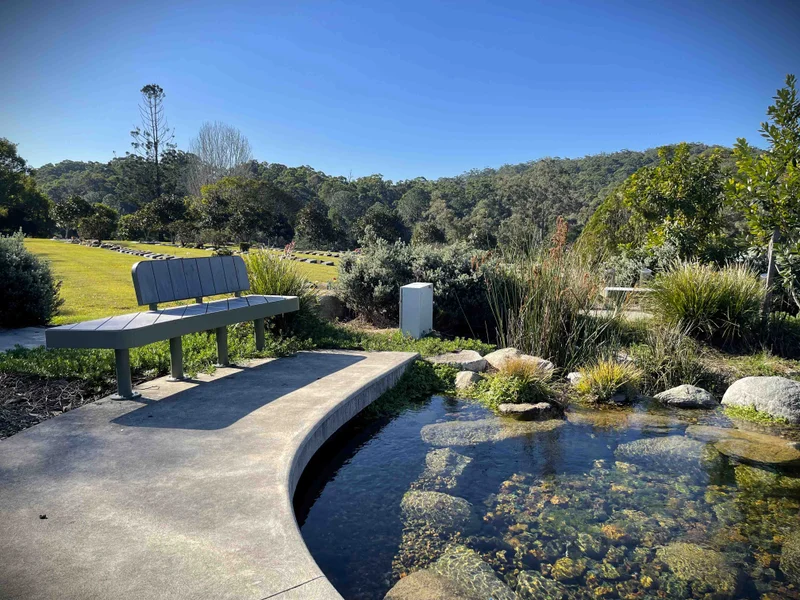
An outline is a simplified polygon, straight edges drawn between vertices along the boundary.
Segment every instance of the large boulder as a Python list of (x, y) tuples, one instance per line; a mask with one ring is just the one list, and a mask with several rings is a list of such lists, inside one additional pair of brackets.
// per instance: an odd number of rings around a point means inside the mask
[(331, 321), (333, 321), (344, 318), (348, 313), (347, 308), (342, 300), (333, 294), (324, 294), (319, 296), (318, 300), (319, 308), (319, 315), (324, 319)]
[(782, 377), (746, 377), (733, 383), (724, 394), (722, 404), (726, 406), (751, 407), (760, 412), (764, 412), (773, 417), (785, 419), (794, 424), (800, 424), (800, 382)]
[(503, 348), (487, 354), (484, 358), (490, 367), (499, 370), (507, 360), (520, 357), (523, 354), (515, 348)]
[(734, 597), (739, 587), (739, 578), (737, 570), (726, 558), (722, 553), (693, 544), (682, 542), (676, 542), (657, 549), (656, 558), (667, 565), (674, 575), (680, 580), (690, 584), (696, 597), (701, 597), (705, 594), (710, 594), (714, 597), (723, 598)]
[(667, 390), (655, 395), (655, 398), (665, 405), (678, 408), (716, 408), (718, 405), (716, 398), (709, 392), (701, 388), (691, 385), (685, 384)]
[(478, 382), (482, 378), (479, 374), (473, 371), (461, 371), (456, 375), (455, 382), (455, 386), (456, 390), (464, 390), (468, 389)]
[(681, 473), (689, 469), (701, 469), (711, 464), (717, 454), (713, 450), (709, 450), (704, 443), (678, 435), (663, 437), (645, 438), (621, 444), (615, 450), (616, 457), (627, 462), (632, 462), (658, 471), (675, 472)]
[(486, 361), (478, 352), (470, 350), (460, 350), (462, 351), (453, 352), (430, 357), (427, 360), (432, 363), (437, 364), (445, 364), (453, 366), (465, 371), (481, 372), (485, 370), (487, 365)]
[(541, 432), (551, 431), (563, 425), (564, 421), (560, 419), (553, 419), (536, 422), (532, 421), (528, 422), (505, 420), (499, 420), (494, 418), (470, 421), (449, 421), (425, 425), (420, 432), (423, 441), (429, 444), (441, 447), (474, 445), (486, 442), (496, 442), (515, 437), (521, 437)]
[(463, 529), (469, 524), (472, 517), (472, 506), (468, 501), (461, 498), (438, 492), (418, 491), (412, 490), (405, 493), (401, 502), (401, 510), (406, 521), (422, 522), (434, 530), (440, 532), (453, 532)]
[(422, 569), (400, 579), (389, 591), (385, 596), (383, 600), (484, 600), (471, 594), (457, 583), (441, 575), (430, 569)]
[(428, 491), (439, 491), (456, 487), (458, 478), (471, 462), (472, 458), (460, 454), (448, 448), (440, 448), (430, 451), (426, 456), (426, 468), (417, 480), (411, 485), (412, 489), (416, 489)]
[(504, 600), (516, 600), (515, 594), (497, 576), (491, 566), (484, 562), (476, 552), (462, 545), (454, 545), (449, 547), (443, 555), (432, 566), (433, 571), (459, 584), (466, 592), (466, 598), (476, 597), (481, 599)]
[(500, 404), (497, 411), (502, 415), (511, 417), (521, 421), (531, 421), (552, 419), (560, 415), (554, 406), (546, 402), (541, 402), (536, 404), (522, 403), (512, 403)]
[(717, 451), (741, 462), (758, 465), (766, 465), (782, 467), (789, 467), (800, 466), (800, 444), (775, 436), (736, 429), (707, 426), (693, 425), (686, 428), (686, 435), (693, 439), (712, 443)]

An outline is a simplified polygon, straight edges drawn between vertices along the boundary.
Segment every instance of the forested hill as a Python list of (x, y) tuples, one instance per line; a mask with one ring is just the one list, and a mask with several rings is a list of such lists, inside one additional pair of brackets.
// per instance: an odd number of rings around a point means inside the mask
[[(307, 241), (322, 246), (353, 246), (368, 223), (390, 236), (408, 237), (412, 234), (421, 241), (444, 241), (469, 240), (480, 245), (491, 246), (504, 239), (516, 238), (524, 231), (545, 236), (559, 215), (568, 218), (576, 230), (583, 226), (604, 196), (639, 168), (658, 162), (656, 148), (643, 151), (622, 151), (573, 159), (549, 158), (512, 165), (470, 171), (459, 176), (428, 180), (422, 178), (393, 182), (376, 175), (350, 180), (340, 176), (331, 176), (307, 166), (289, 167), (276, 163), (251, 161), (238, 177), (263, 183), (264, 189), (281, 192), (268, 194), (277, 226), (259, 228), (262, 237), (280, 242), (294, 236), (300, 211), (305, 209), (306, 216), (319, 223), (304, 223), (320, 238)], [(136, 156), (125, 156), (106, 163), (65, 160), (36, 169), (34, 174), (39, 188), (57, 204), (73, 196), (80, 196), (92, 203), (101, 202), (125, 214), (136, 212), (154, 200), (148, 165)], [(162, 158), (161, 194), (180, 198), (188, 196), (187, 175), (194, 160), (191, 154), (173, 149)], [(691, 144), (692, 154), (710, 153), (712, 148), (702, 144)], [(730, 150), (722, 148), (723, 157), (730, 157)]]

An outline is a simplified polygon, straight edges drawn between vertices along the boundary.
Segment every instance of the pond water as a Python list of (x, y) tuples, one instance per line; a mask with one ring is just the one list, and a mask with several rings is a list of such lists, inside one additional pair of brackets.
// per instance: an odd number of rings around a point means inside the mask
[[(387, 421), (357, 418), (319, 451), (304, 475), (294, 501), (305, 541), (319, 566), (346, 600), (380, 600), (403, 577), (403, 583), (391, 593), (397, 598), (429, 597), (456, 598), (800, 598), (800, 534), (800, 479), (785, 467), (795, 449), (770, 437), (730, 441), (720, 428), (732, 425), (719, 411), (681, 411), (661, 409), (585, 410), (570, 412), (565, 420), (524, 423), (499, 417), (475, 403), (435, 396), (430, 401)], [(765, 467), (763, 462), (783, 462), (783, 468)]]

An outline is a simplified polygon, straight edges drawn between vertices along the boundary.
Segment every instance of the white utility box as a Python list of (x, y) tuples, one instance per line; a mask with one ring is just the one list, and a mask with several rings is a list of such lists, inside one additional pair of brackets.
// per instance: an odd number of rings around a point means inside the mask
[(404, 335), (410, 335), (417, 340), (432, 330), (433, 304), (433, 284), (417, 282), (400, 288), (400, 329)]

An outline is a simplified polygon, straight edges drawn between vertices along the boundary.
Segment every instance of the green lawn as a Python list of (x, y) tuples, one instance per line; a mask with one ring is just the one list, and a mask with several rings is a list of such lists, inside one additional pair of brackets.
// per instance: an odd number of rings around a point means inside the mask
[[(132, 266), (142, 258), (107, 250), (50, 240), (27, 238), (24, 243), (32, 252), (49, 260), (56, 278), (62, 282), (61, 294), (65, 301), (58, 316), (53, 320), (53, 324), (60, 325), (143, 310), (137, 305), (130, 272)], [(301, 273), (322, 287), (335, 278), (337, 271), (336, 267), (296, 262), (296, 266)], [(124, 242), (125, 246), (144, 248), (181, 257), (194, 257), (211, 256), (211, 251), (167, 245), (149, 245)]]

